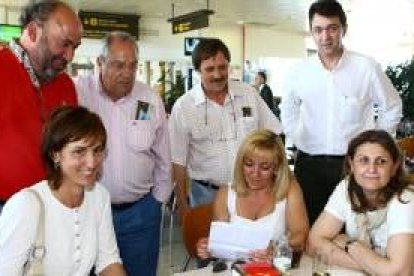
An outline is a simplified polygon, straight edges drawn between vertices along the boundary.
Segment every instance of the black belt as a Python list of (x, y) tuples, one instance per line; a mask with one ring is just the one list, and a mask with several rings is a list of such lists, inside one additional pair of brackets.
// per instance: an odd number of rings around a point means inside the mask
[(131, 207), (136, 203), (139, 201), (133, 201), (135, 202), (119, 203), (112, 203), (111, 205), (112, 209), (119, 211), (127, 209)]
[(219, 186), (215, 184), (205, 181), (199, 180), (194, 180), (195, 182), (196, 183), (208, 188), (216, 190), (220, 189), (219, 188)]
[(299, 150), (298, 153), (300, 155), (303, 157), (311, 159), (326, 160), (339, 160), (344, 159), (345, 156), (343, 155), (311, 155), (305, 152)]

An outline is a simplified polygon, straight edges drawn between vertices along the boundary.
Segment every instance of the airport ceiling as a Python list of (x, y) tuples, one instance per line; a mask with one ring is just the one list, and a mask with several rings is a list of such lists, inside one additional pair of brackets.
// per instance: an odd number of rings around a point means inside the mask
[[(176, 16), (197, 10), (209, 8), (215, 12), (210, 18), (210, 24), (235, 24), (239, 23), (252, 24), (272, 28), (283, 29), (293, 31), (306, 31), (306, 22), (307, 10), (312, 0), (208, 0), (113, 0), (64, 0), (76, 9), (99, 11), (122, 13), (134, 13), (138, 14), (144, 19), (164, 19), (166, 20), (172, 16), (172, 4), (174, 4), (174, 15)], [(5, 6), (14, 9), (18, 9), (30, 0), (0, 0), (0, 7)], [(347, 3), (354, 0), (343, 0), (342, 3)]]
[[(255, 25), (282, 30), (302, 32), (307, 31), (307, 11), (310, 4), (315, 0), (62, 0), (68, 3), (76, 9), (121, 13), (134, 13), (140, 15), (143, 20), (148, 19), (155, 19), (166, 20), (172, 16), (172, 3), (174, 6), (174, 15), (176, 16), (202, 9), (206, 9), (207, 7), (215, 12), (210, 18), (210, 25), (235, 24), (241, 23)], [(360, 18), (371, 18), (377, 14), (378, 20), (378, 24), (384, 23), (388, 17), (389, 13), (399, 13), (409, 10), (409, 16), (414, 22), (414, 0), (338, 0), (342, 5), (348, 16), (352, 13)], [(18, 9), (32, 0), (0, 0), (0, 7), (6, 7), (9, 9)], [(381, 6), (385, 7), (385, 15), (376, 11)], [(398, 6), (401, 10), (393, 10)]]

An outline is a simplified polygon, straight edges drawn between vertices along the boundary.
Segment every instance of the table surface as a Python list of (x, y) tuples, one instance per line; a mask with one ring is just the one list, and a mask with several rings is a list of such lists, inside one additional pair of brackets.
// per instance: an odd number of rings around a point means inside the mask
[[(299, 268), (296, 268), (288, 271), (287, 275), (292, 276), (307, 276), (312, 275), (312, 258), (307, 255), (303, 255), (301, 259)], [(200, 269), (179, 273), (173, 274), (176, 276), (206, 276), (210, 275), (221, 276), (231, 276), (231, 271), (229, 270), (218, 273), (212, 273), (212, 266), (207, 266), (207, 267)], [(333, 266), (330, 272), (330, 275), (339, 276), (363, 276), (363, 273), (347, 269), (336, 266)]]

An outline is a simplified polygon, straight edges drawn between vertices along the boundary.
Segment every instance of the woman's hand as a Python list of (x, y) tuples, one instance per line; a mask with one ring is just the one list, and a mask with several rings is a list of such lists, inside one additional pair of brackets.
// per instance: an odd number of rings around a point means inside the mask
[(211, 257), (211, 255), (209, 251), (208, 250), (208, 238), (204, 237), (206, 238), (203, 238), (199, 239), (196, 245), (197, 251), (197, 255), (200, 259), (204, 259), (203, 260)]
[(269, 249), (263, 249), (261, 250), (256, 250), (251, 252), (250, 254), (250, 258), (255, 262), (264, 262), (271, 263), (272, 261), (272, 251)]

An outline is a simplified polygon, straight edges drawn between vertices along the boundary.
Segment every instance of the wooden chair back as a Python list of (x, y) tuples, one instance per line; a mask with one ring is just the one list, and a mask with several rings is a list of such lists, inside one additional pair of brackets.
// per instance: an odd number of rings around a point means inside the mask
[(406, 137), (397, 140), (397, 144), (401, 150), (403, 154), (404, 157), (413, 158), (414, 158), (414, 137)]
[(205, 204), (189, 209), (188, 212), (184, 214), (182, 225), (182, 233), (185, 247), (190, 257), (195, 258), (197, 255), (196, 245), (198, 240), (203, 237), (208, 237), (213, 214), (212, 204)]

